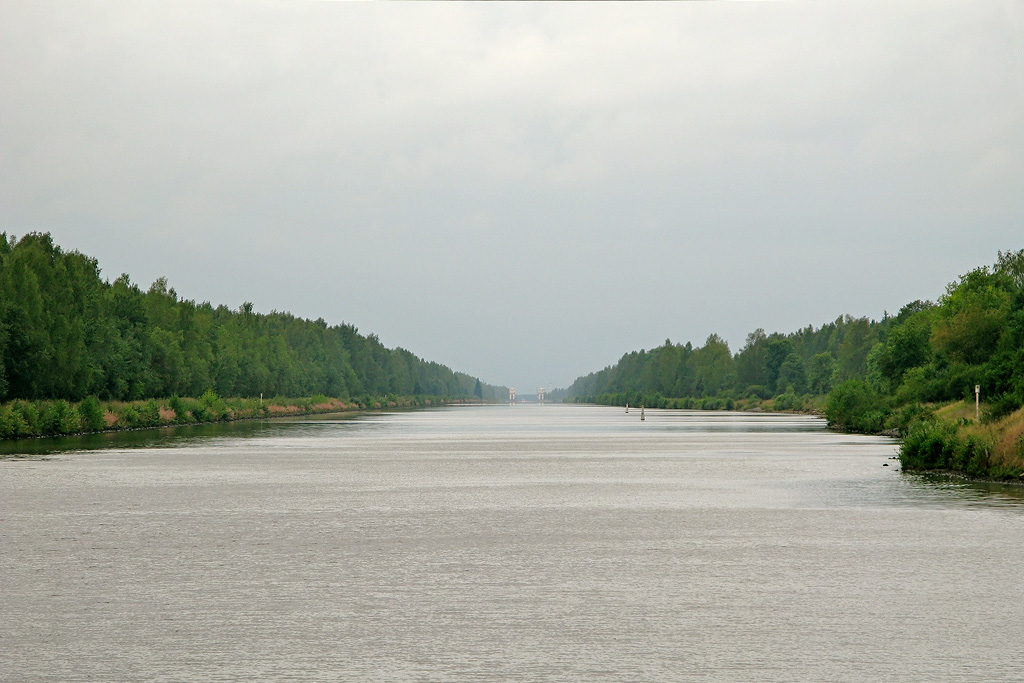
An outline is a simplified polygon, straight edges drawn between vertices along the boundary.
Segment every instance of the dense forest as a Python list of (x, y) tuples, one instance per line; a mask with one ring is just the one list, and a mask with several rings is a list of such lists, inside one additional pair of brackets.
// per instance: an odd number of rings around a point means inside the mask
[[(888, 430), (906, 437), (904, 444), (905, 465), (926, 469), (954, 469), (985, 476), (1024, 472), (1024, 415), (1019, 414), (1024, 401), (1024, 252), (999, 252), (995, 265), (976, 268), (950, 284), (937, 302), (917, 301), (907, 304), (894, 316), (885, 315), (880, 321), (843, 316), (818, 328), (812, 326), (790, 333), (750, 332), (742, 349), (734, 354), (718, 335), (710, 335), (702, 347), (667, 342), (658, 348), (625, 354), (616, 364), (576, 380), (567, 390), (572, 400), (613, 405), (642, 404), (652, 407), (713, 408), (822, 409), (832, 425), (846, 430), (875, 433)], [(935, 407), (955, 402), (970, 404), (954, 424), (937, 418)], [(972, 430), (976, 386), (983, 402), (982, 423), (999, 427)], [(1016, 419), (999, 423), (1016, 413)]]
[(499, 390), (438, 363), (424, 361), (405, 349), (386, 349), (375, 335), (361, 335), (354, 326), (301, 319), (285, 312), (257, 313), (249, 302), (236, 309), (180, 299), (162, 278), (143, 291), (124, 274), (112, 282), (101, 279), (97, 261), (76, 251), (62, 251), (48, 234), (30, 233), (17, 240), (0, 232), (0, 399), (81, 401), (87, 397), (124, 401), (177, 396), (197, 397), (212, 392), (223, 397), (296, 396), (356, 397), (363, 396), (415, 396), (495, 398)]
[(614, 365), (576, 380), (568, 389), (568, 395), (579, 401), (616, 405), (630, 404), (654, 407), (688, 407), (720, 408), (743, 400), (755, 402), (768, 399), (811, 394), (826, 394), (837, 382), (865, 376), (870, 352), (883, 333), (888, 321), (880, 322), (844, 316), (817, 329), (811, 326), (790, 334), (766, 333), (762, 328), (748, 334), (745, 346), (734, 355), (724, 340), (716, 334), (711, 334), (700, 348), (689, 344), (674, 344), (668, 339), (661, 347), (627, 353)]

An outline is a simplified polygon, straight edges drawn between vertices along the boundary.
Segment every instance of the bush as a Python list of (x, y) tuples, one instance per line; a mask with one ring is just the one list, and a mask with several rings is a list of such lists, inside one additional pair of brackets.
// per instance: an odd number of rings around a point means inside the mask
[(160, 412), (160, 407), (156, 400), (151, 399), (138, 408), (141, 424), (145, 426), (157, 426), (161, 423)]
[(208, 407), (202, 403), (197, 403), (188, 411), (192, 414), (192, 419), (196, 422), (207, 422), (211, 421), (215, 418)]
[(122, 407), (118, 419), (122, 426), (132, 428), (141, 426), (141, 420), (138, 412), (133, 405), (127, 405)]
[(952, 470), (972, 476), (987, 476), (989, 472), (989, 462), (994, 446), (987, 440), (978, 436), (962, 436), (956, 424), (934, 420), (924, 420), (914, 424), (909, 430), (900, 449), (900, 460), (903, 467), (909, 470)]
[(786, 411), (789, 410), (802, 410), (804, 402), (803, 399), (790, 390), (774, 398), (773, 402), (773, 409)]
[(12, 405), (0, 406), (0, 439), (20, 438), (31, 435), (30, 428), (20, 411), (14, 409)]
[(20, 430), (17, 436), (22, 437), (35, 436), (40, 434), (40, 419), (39, 412), (35, 404), (29, 402), (17, 400), (11, 404), (12, 417), (21, 425)]
[(1014, 412), (1021, 407), (1024, 402), (1021, 397), (1017, 392), (1008, 392), (996, 396), (990, 401), (982, 416), (983, 422), (994, 422)]
[(770, 388), (764, 385), (750, 385), (746, 391), (746, 396), (749, 398), (758, 398), (762, 400), (766, 400), (772, 397), (773, 393)]
[(60, 400), (51, 402), (44, 406), (40, 416), (39, 427), (39, 435), (51, 435), (72, 434), (81, 431), (81, 424), (78, 414), (67, 401)]
[(188, 422), (189, 419), (188, 410), (180, 397), (176, 396), (172, 396), (169, 400), (169, 407), (175, 412), (175, 422), (182, 423)]
[(931, 366), (912, 368), (906, 371), (902, 378), (902, 382), (896, 391), (897, 400), (904, 403), (936, 400), (940, 393), (936, 391), (934, 379), (935, 369)]
[(913, 423), (931, 418), (932, 414), (930, 410), (925, 409), (920, 403), (911, 403), (901, 407), (897, 413), (892, 418), (896, 428), (905, 436)]
[(836, 387), (830, 392), (826, 400), (825, 415), (830, 425), (854, 432), (873, 433), (883, 430), (890, 411), (885, 399), (876, 392), (867, 382), (860, 380), (847, 380)]
[[(230, 419), (231, 415), (230, 409), (217, 393), (212, 390), (208, 389), (199, 399), (206, 409), (205, 413), (206, 417), (201, 419), (197, 416), (197, 421), (226, 420)], [(197, 410), (193, 410), (193, 415), (196, 415)]]
[(82, 427), (85, 431), (100, 431), (106, 428), (106, 423), (104, 417), (104, 411), (99, 401), (94, 397), (91, 396), (84, 399), (78, 406), (78, 411)]

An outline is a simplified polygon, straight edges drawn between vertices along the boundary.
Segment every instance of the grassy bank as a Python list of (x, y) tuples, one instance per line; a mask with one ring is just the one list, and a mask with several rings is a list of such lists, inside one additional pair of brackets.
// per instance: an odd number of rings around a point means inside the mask
[(936, 409), (929, 415), (913, 423), (908, 430), (900, 449), (900, 461), (906, 471), (946, 471), (970, 477), (1000, 481), (1013, 480), (1024, 480), (1024, 408), (999, 418), (975, 420), (975, 406), (965, 401), (960, 401)]
[(424, 407), (469, 402), (458, 398), (388, 395), (341, 399), (321, 395), (299, 398), (276, 397), (270, 398), (222, 398), (211, 390), (197, 398), (176, 397), (138, 401), (101, 401), (91, 397), (76, 403), (62, 400), (46, 401), (16, 401), (0, 404), (0, 439), (12, 439), (66, 435), (235, 420), (365, 410)]

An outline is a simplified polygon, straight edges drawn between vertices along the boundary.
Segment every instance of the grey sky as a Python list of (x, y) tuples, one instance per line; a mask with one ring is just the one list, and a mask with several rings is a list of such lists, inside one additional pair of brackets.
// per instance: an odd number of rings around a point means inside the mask
[(726, 337), (735, 352), (755, 328), (786, 332), (847, 314), (878, 317), (918, 298), (936, 298), (954, 277), (1024, 243), (1024, 4), (1017, 2), (905, 2), (460, 4), (243, 2), (9, 2), (0, 3), (0, 231), (50, 231), (61, 246), (97, 257), (107, 279), (125, 272), (144, 288), (161, 275), (184, 297), (236, 307), (243, 302), (376, 332), (384, 343), (521, 391), (560, 385), (669, 338), (701, 345), (711, 331)]

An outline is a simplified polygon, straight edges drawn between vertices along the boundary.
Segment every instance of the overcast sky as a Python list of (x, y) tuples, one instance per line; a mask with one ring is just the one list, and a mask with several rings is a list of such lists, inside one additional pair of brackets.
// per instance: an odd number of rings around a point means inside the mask
[(0, 232), (50, 231), (60, 246), (96, 257), (106, 279), (125, 273), (144, 288), (163, 275), (183, 298), (299, 315), (352, 324), (384, 342), (521, 392), (567, 384), (633, 350), (721, 334), (736, 352), (753, 329), (788, 332), (845, 314), (878, 318), (917, 298), (936, 299), (956, 276), (1024, 245), (1024, 7), (1020, 1), (475, 4), (243, 2), (53, 2), (6, 0), (0, 6)]

